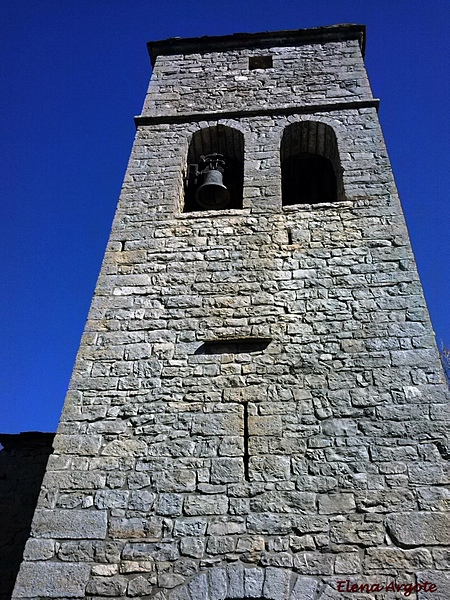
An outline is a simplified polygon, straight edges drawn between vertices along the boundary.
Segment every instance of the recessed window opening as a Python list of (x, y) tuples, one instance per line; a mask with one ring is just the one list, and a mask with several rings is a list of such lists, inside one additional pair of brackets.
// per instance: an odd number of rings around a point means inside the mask
[(184, 212), (231, 209), (242, 209), (244, 158), (244, 139), (242, 133), (230, 127), (221, 125), (200, 129), (193, 135), (188, 152), (185, 182), (185, 191)]
[(249, 57), (249, 70), (262, 69), (267, 69), (273, 67), (273, 57), (269, 55), (265, 56), (255, 56)]
[(238, 338), (234, 339), (209, 341), (204, 342), (195, 352), (196, 355), (201, 354), (235, 354), (260, 352), (266, 349), (272, 340), (269, 338)]
[(311, 204), (333, 202), (343, 197), (343, 187), (341, 170), (336, 137), (332, 128), (322, 122), (306, 121), (292, 124), (285, 129), (281, 145), (282, 197), (282, 205)]

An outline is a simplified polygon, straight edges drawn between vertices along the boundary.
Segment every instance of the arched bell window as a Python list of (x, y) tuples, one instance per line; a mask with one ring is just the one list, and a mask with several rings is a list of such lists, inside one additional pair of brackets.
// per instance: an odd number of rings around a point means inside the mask
[(336, 201), (343, 198), (343, 188), (341, 170), (336, 136), (332, 128), (324, 123), (312, 121), (304, 121), (291, 124), (284, 131), (281, 144), (282, 196), (282, 205), (313, 204)]
[(240, 131), (224, 125), (218, 125), (199, 130), (193, 135), (188, 152), (185, 182), (185, 193), (184, 212), (231, 209), (242, 209), (244, 158), (244, 137)]

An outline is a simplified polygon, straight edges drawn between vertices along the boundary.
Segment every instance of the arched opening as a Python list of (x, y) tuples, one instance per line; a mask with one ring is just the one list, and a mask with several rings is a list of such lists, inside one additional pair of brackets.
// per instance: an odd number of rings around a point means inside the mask
[(244, 158), (244, 138), (241, 132), (230, 127), (221, 125), (200, 129), (193, 136), (188, 150), (186, 175), (185, 180), (185, 191), (184, 212), (229, 209), (242, 209)]
[(324, 123), (312, 121), (304, 121), (289, 125), (284, 131), (281, 146), (282, 194), (282, 202), (283, 206), (299, 204), (313, 204), (336, 201), (343, 198), (343, 189), (340, 163), (336, 137), (332, 128)]

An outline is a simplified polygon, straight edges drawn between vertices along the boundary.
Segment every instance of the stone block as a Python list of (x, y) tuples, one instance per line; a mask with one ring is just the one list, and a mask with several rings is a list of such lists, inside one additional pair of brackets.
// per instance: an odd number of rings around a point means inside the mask
[(285, 456), (272, 456), (256, 457), (250, 457), (250, 468), (254, 481), (265, 481), (270, 482), (290, 479), (291, 463), (290, 458)]
[(367, 548), (364, 563), (364, 567), (368, 572), (373, 571), (383, 571), (391, 574), (393, 569), (400, 573), (411, 573), (415, 571), (432, 567), (433, 562), (431, 554), (428, 549), (413, 549), (409, 550), (397, 548)]
[(387, 525), (388, 531), (396, 543), (404, 547), (409, 547), (427, 545), (450, 545), (450, 520), (447, 513), (424, 512), (392, 514), (387, 516)]
[(234, 537), (228, 536), (209, 536), (207, 539), (207, 552), (212, 555), (232, 553), (234, 550), (236, 545), (236, 541)]
[(319, 585), (317, 580), (307, 577), (297, 576), (290, 597), (289, 595), (289, 600), (316, 600), (316, 593)]
[(95, 493), (94, 500), (94, 505), (99, 509), (122, 508), (126, 508), (128, 504), (128, 500), (129, 492), (124, 490), (102, 490)]
[(218, 458), (212, 460), (211, 471), (211, 483), (230, 483), (242, 481), (244, 475), (243, 462), (241, 458)]
[(272, 600), (284, 600), (289, 597), (290, 589), (290, 585), (291, 571), (273, 567), (267, 567), (265, 573), (265, 577), (263, 589), (264, 598)]
[(159, 587), (166, 589), (171, 589), (178, 586), (184, 582), (184, 577), (178, 574), (170, 572), (162, 572), (158, 574), (158, 583)]
[(208, 526), (207, 532), (209, 536), (210, 535), (225, 536), (237, 534), (242, 534), (246, 532), (246, 528), (245, 519), (241, 517), (219, 517), (216, 519), (212, 520)]
[(173, 469), (166, 471), (154, 472), (152, 477), (155, 487), (158, 491), (167, 493), (180, 492), (191, 492), (195, 490), (196, 486), (196, 477), (194, 471), (187, 469)]
[(196, 577), (191, 580), (188, 587), (190, 594), (193, 599), (202, 599), (209, 600), (208, 578), (206, 573), (201, 573)]
[(282, 432), (282, 424), (281, 417), (272, 415), (270, 416), (262, 416), (257, 415), (249, 417), (248, 422), (249, 436), (281, 436)]
[(48, 539), (41, 539), (29, 538), (26, 544), (23, 556), (23, 559), (32, 561), (47, 560), (53, 557), (55, 550), (55, 544), (54, 540)]
[(222, 515), (227, 513), (228, 509), (228, 497), (221, 495), (205, 496), (193, 495), (185, 497), (184, 511), (187, 516), (202, 515)]
[(133, 510), (144, 512), (149, 512), (153, 506), (155, 498), (155, 494), (147, 490), (140, 490), (136, 491), (132, 491), (129, 495), (128, 509)]
[(36, 561), (38, 562), (24, 562), (21, 567), (17, 580), (13, 598), (34, 598), (38, 597), (57, 598), (81, 598), (85, 597), (85, 589), (88, 582), (90, 571), (90, 566), (85, 564), (69, 563), (57, 563), (48, 561), (44, 562)]
[(264, 570), (258, 567), (252, 568), (246, 568), (244, 571), (244, 582), (245, 598), (258, 598), (262, 597), (262, 593), (264, 581)]
[(181, 554), (195, 558), (202, 558), (204, 554), (205, 550), (205, 539), (198, 537), (183, 537), (180, 542), (180, 550)]
[(120, 517), (111, 517), (109, 527), (109, 533), (112, 539), (148, 538), (153, 541), (157, 541), (161, 538), (162, 530), (162, 523), (160, 518), (156, 517), (141, 518), (135, 517), (130, 518)]
[(244, 569), (241, 563), (235, 563), (237, 564), (232, 564), (227, 567), (228, 585), (228, 590), (227, 597), (231, 599), (234, 598), (244, 598), (245, 594), (244, 589)]
[(46, 538), (79, 539), (103, 539), (106, 537), (107, 519), (106, 511), (94, 510), (55, 510), (37, 509), (34, 517), (32, 529), (34, 536)]
[(74, 454), (83, 456), (96, 455), (101, 447), (102, 440), (102, 436), (98, 435), (75, 435), (57, 434), (54, 439), (53, 446), (55, 454)]
[(302, 573), (309, 575), (329, 575), (333, 574), (336, 555), (317, 552), (300, 552), (295, 555), (294, 560), (294, 566)]
[(253, 514), (249, 515), (247, 520), (249, 533), (273, 535), (280, 535), (289, 534), (292, 529), (292, 520), (289, 516), (267, 513), (261, 513), (259, 514)]
[(161, 493), (159, 496), (157, 506), (157, 514), (165, 516), (177, 516), (181, 515), (182, 511), (183, 502), (183, 498), (180, 494), (168, 493)]
[(139, 575), (140, 576), (135, 577), (128, 582), (127, 591), (127, 595), (133, 597), (142, 596), (146, 596), (150, 595), (153, 588), (152, 584), (143, 576)]
[(208, 570), (209, 596), (210, 600), (225, 600), (227, 597), (228, 585), (227, 578), (226, 569), (221, 567), (213, 567)]
[(372, 522), (353, 521), (345, 520), (346, 521), (333, 523), (330, 526), (330, 538), (332, 542), (339, 544), (356, 544), (366, 546), (377, 546), (382, 544), (384, 539), (384, 528), (380, 523)]
[(121, 575), (116, 575), (109, 577), (92, 576), (90, 579), (86, 588), (86, 593), (90, 595), (113, 597), (120, 597), (125, 594), (127, 587), (128, 581), (126, 577)]
[(134, 560), (139, 561), (144, 560), (152, 560), (156, 562), (160, 561), (164, 562), (177, 560), (179, 558), (179, 554), (177, 544), (173, 542), (150, 543), (139, 542), (126, 544), (122, 553), (122, 558), (126, 560)]
[(318, 498), (319, 514), (346, 514), (355, 511), (356, 506), (355, 504), (354, 495), (350, 493), (333, 493), (331, 494), (327, 494), (319, 495)]
[(132, 456), (140, 458), (147, 455), (147, 445), (143, 440), (129, 439), (117, 439), (105, 445), (100, 453), (104, 456), (108, 456), (127, 457)]
[(91, 571), (92, 575), (107, 577), (114, 575), (118, 573), (118, 564), (97, 564), (92, 566), (92, 570)]
[[(417, 600), (448, 600), (450, 597), (450, 574), (447, 572), (432, 570), (427, 570), (416, 573), (417, 583), (422, 584), (423, 589), (417, 592)], [(425, 586), (425, 582), (428, 582), (428, 586)]]
[(238, 415), (231, 413), (219, 414), (199, 414), (194, 416), (192, 427), (192, 433), (205, 436), (241, 436), (243, 433), (243, 421)]

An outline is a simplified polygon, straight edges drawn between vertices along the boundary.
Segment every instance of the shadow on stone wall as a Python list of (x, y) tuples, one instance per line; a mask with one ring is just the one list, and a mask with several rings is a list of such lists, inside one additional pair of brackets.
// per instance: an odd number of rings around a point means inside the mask
[(25, 544), (29, 536), (31, 523), (39, 494), (49, 455), (52, 451), (53, 433), (28, 432), (17, 434), (0, 434), (0, 443), (3, 447), (0, 451), (0, 600), (6, 600), (10, 599), (23, 554)]

